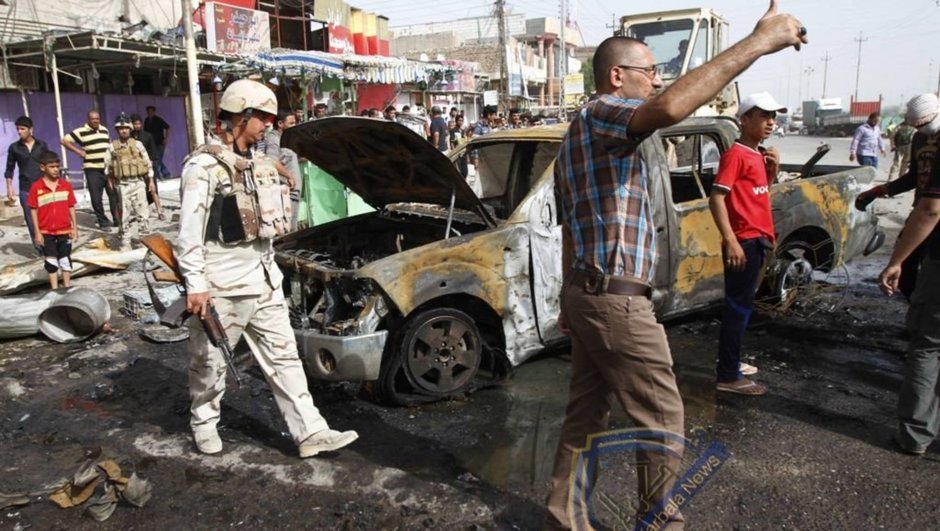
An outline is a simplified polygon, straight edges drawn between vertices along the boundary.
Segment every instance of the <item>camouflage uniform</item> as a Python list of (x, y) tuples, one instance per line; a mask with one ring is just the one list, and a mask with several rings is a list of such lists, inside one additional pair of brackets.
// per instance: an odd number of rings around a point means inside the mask
[(149, 206), (147, 202), (147, 186), (153, 177), (153, 167), (143, 143), (131, 138), (126, 141), (116, 140), (110, 144), (105, 155), (105, 167), (120, 197), (121, 207), (120, 237), (124, 246), (130, 242), (130, 232), (132, 221), (137, 220), (138, 237), (150, 232), (149, 219)]
[[(206, 237), (207, 228), (212, 222), (210, 213), (216, 194), (230, 195), (241, 178), (232, 174), (250, 175), (257, 182), (279, 179), (272, 160), (259, 153), (254, 153), (250, 161), (221, 146), (208, 146), (199, 149), (185, 161), (182, 173), (180, 227), (176, 252), (188, 293), (210, 293), (231, 344), (244, 337), (271, 388), (294, 441), (299, 444), (313, 434), (328, 429), (327, 423), (314, 405), (298, 354), (281, 285), (283, 277), (274, 260), (273, 235), (269, 232), (250, 241), (223, 243)], [(191, 426), (195, 434), (214, 431), (219, 421), (221, 400), (225, 389), (226, 366), (221, 352), (210, 343), (197, 319), (191, 319), (189, 346), (191, 357), (189, 377), (191, 399)]]

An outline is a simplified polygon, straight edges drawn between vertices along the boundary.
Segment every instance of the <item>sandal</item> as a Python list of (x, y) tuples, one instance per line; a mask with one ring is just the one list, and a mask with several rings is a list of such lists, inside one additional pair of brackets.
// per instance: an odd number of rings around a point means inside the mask
[[(163, 211), (159, 211), (161, 212), (158, 212), (158, 219), (162, 221), (165, 221), (166, 218), (165, 215)], [(742, 366), (744, 365), (742, 362)]]
[(719, 391), (751, 396), (759, 396), (764, 395), (768, 392), (767, 388), (753, 381), (746, 378), (740, 378), (742, 379), (732, 382), (718, 382), (715, 388)]
[(748, 376), (753, 375), (757, 373), (758, 369), (757, 367), (744, 362), (739, 362), (739, 370), (743, 376)]

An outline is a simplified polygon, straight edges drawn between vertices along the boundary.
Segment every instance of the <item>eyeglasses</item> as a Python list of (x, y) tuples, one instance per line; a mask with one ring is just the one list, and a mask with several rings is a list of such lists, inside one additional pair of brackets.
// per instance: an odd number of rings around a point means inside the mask
[(617, 67), (627, 70), (633, 70), (644, 73), (648, 78), (652, 80), (656, 77), (661, 75), (661, 69), (660, 65), (655, 64), (645, 67), (625, 65), (617, 65)]

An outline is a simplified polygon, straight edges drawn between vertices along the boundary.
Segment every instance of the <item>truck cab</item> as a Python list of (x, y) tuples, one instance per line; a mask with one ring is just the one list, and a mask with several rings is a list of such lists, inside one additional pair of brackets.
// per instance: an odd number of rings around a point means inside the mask
[[(710, 9), (686, 9), (625, 16), (621, 17), (619, 27), (615, 34), (640, 40), (650, 48), (660, 69), (665, 86), (669, 86), (674, 80), (715, 57), (728, 46), (730, 32), (728, 23), (717, 13)], [(734, 115), (737, 111), (739, 99), (737, 84), (732, 83), (719, 93), (713, 101), (699, 109), (693, 116)]]

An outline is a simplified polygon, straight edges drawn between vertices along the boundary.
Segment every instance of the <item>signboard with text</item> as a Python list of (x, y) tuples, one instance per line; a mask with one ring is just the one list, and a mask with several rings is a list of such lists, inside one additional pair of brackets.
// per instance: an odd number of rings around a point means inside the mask
[(248, 54), (271, 49), (269, 15), (265, 12), (257, 11), (215, 2), (209, 2), (205, 4), (206, 10), (206, 24), (207, 48), (212, 51), (228, 53)]

